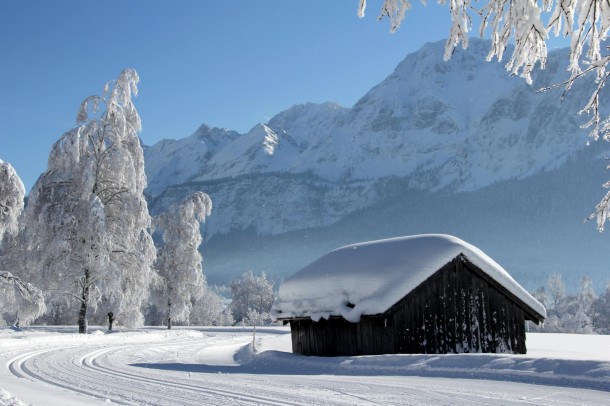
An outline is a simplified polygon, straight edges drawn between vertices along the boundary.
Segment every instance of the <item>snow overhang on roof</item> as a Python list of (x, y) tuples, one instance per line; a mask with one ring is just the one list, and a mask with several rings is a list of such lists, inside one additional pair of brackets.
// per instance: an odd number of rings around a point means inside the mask
[(545, 319), (546, 309), (522, 287), (498, 264), (476, 247), (450, 235), (430, 234), (394, 238), (349, 245), (330, 252), (302, 269), (281, 284), (279, 292), (271, 311), (273, 319), (288, 319), (298, 317), (309, 317), (315, 321), (333, 316), (341, 316), (351, 322), (358, 322), (362, 315), (382, 314), (460, 254)]

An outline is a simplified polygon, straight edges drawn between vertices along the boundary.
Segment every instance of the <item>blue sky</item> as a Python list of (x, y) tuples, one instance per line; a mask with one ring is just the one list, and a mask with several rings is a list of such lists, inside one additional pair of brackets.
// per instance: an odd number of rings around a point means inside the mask
[(358, 0), (107, 0), (103, 1), (61, 0), (0, 1), (0, 158), (13, 164), (29, 191), (37, 178), (45, 169), (50, 146), (66, 131), (73, 127), (79, 103), (90, 94), (100, 94), (105, 83), (127, 67), (136, 68), (141, 78), (140, 93), (135, 102), (143, 122), (142, 140), (150, 145), (164, 138), (181, 138), (189, 135), (203, 123), (244, 132), (296, 103), (333, 101), (350, 107), (370, 88), (384, 79), (405, 56), (427, 42), (445, 39), (450, 23), (448, 9), (430, 2), (427, 8), (416, 2), (397, 34), (389, 34), (389, 21), (377, 22), (380, 1), (370, 0), (366, 18), (360, 20), (356, 14)]

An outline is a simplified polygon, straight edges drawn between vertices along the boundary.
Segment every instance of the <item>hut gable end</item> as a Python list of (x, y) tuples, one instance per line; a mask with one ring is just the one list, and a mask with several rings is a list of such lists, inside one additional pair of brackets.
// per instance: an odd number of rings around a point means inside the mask
[(509, 291), (504, 289), (461, 255), (452, 260), (384, 313), (383, 317), (390, 321), (389, 326), (392, 331), (394, 348), (393, 353), (432, 353), (493, 352), (526, 353), (524, 322), (530, 318), (527, 314), (528, 308)]

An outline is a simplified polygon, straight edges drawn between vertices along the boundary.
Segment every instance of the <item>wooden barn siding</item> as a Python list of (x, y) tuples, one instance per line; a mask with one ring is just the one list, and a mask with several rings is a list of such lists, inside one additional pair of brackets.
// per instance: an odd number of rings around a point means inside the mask
[(366, 354), (370, 355), (392, 353), (394, 348), (392, 330), (385, 326), (385, 317), (379, 316), (365, 317), (358, 323), (351, 323), (340, 317), (332, 317), (328, 320), (324, 319), (314, 323), (311, 319), (298, 319), (290, 321), (291, 327), (293, 352), (305, 355), (338, 356), (343, 355), (361, 355)]
[(332, 356), (395, 353), (423, 353), (432, 354), (472, 352), (504, 352), (525, 353), (525, 319), (531, 319), (531, 315), (526, 315), (522, 307), (513, 302), (514, 296), (484, 275), (472, 264), (459, 257), (446, 265), (403, 299), (390, 308), (384, 315), (362, 316), (360, 323), (350, 323), (340, 317), (333, 317), (315, 322), (308, 318), (290, 320), (294, 352), (306, 355)]
[(386, 312), (394, 333), (394, 353), (425, 353), (504, 352), (525, 353), (525, 316), (522, 308), (508, 298), (501, 292), (482, 278), (459, 259), (455, 259)]

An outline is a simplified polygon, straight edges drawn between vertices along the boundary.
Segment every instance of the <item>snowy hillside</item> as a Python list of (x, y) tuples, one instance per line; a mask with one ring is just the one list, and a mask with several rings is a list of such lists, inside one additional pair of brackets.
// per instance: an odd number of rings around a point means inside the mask
[[(565, 50), (551, 53), (546, 69), (535, 76), (533, 87), (507, 74), (502, 63), (485, 63), (490, 43), (473, 38), (467, 51), (457, 50), (450, 62), (443, 62), (443, 42), (428, 44), (399, 64), (395, 71), (349, 109), (332, 103), (295, 105), (245, 134), (204, 126), (189, 138), (158, 143), (145, 150), (152, 213), (159, 213), (195, 190), (203, 190), (212, 197), (215, 209), (206, 224), (206, 273), (229, 275), (250, 269), (264, 270), (272, 274), (290, 274), (328, 250), (348, 243), (420, 232), (450, 233), (468, 239), (494, 256), (507, 257), (515, 255), (502, 245), (489, 246), (492, 240), (500, 244), (514, 237), (527, 249), (533, 246), (534, 225), (550, 228), (551, 223), (541, 223), (532, 212), (559, 203), (546, 200), (555, 192), (564, 201), (546, 221), (563, 224), (576, 243), (566, 242), (547, 250), (541, 271), (520, 258), (501, 265), (522, 275), (540, 271), (539, 280), (546, 278), (546, 268), (577, 275), (589, 273), (601, 284), (600, 257), (592, 269), (575, 258), (580, 270), (555, 260), (570, 246), (586, 245), (597, 234), (581, 224), (602, 194), (604, 144), (586, 148), (586, 132), (579, 128), (585, 118), (576, 115), (588, 96), (587, 86), (575, 87), (565, 100), (560, 100), (561, 90), (537, 94), (538, 87), (560, 82), (565, 76)], [(544, 183), (548, 177), (574, 180), (574, 185), (557, 186), (571, 192), (565, 193), (526, 181), (533, 177)], [(504, 200), (486, 204), (477, 198), (504, 181)], [(491, 214), (499, 210), (512, 215), (504, 240), (494, 232), (504, 220)], [(473, 207), (473, 200), (478, 208), (466, 217), (451, 216), (451, 207), (462, 213)], [(457, 207), (453, 197), (468, 194), (468, 207)], [(392, 220), (378, 212), (388, 205), (395, 208)], [(430, 200), (418, 213), (408, 209), (422, 200)], [(282, 249), (273, 250), (275, 235), (282, 241)], [(264, 249), (256, 248), (252, 238), (256, 235)], [(433, 210), (449, 213), (438, 220)], [(573, 258), (586, 257), (585, 252), (575, 252)], [(437, 201), (438, 193), (450, 196)], [(340, 225), (351, 217), (352, 225)], [(231, 243), (242, 238), (244, 245)], [(569, 173), (562, 172), (570, 161)], [(475, 224), (479, 231), (468, 231)]]
[(509, 404), (564, 405), (607, 404), (610, 387), (610, 369), (609, 336), (554, 334), (527, 334), (528, 355), (493, 354), (391, 355), (356, 357), (308, 357), (291, 354), (289, 329), (274, 327), (256, 329), (256, 351), (252, 350), (252, 330), (242, 328), (182, 328), (171, 330), (152, 328), (106, 334), (95, 328), (92, 334), (78, 335), (73, 328), (41, 327), (16, 331), (0, 328), (0, 405), (23, 405), (142, 404), (168, 405), (229, 404), (311, 405), (398, 404), (504, 405)]

